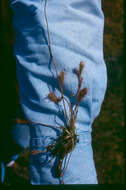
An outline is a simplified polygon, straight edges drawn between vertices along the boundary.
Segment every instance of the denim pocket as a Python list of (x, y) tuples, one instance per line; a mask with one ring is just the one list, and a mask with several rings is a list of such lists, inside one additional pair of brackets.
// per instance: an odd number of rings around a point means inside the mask
[(49, 146), (49, 145), (54, 143), (54, 138), (52, 137), (46, 136), (42, 136), (44, 137), (35, 138), (31, 138), (30, 143), (30, 148), (31, 152), (34, 151), (32, 152), (36, 151), (36, 153), (32, 154), (31, 155), (31, 159), (30, 157), (32, 167), (34, 164), (36, 167), (39, 166), (37, 167), (41, 166), (45, 166), (49, 161), (52, 158), (51, 151), (46, 152), (47, 150), (47, 146)]
[(30, 150), (32, 151), (36, 150), (40, 151), (38, 150), (45, 152), (47, 147), (48, 145), (49, 147), (49, 145), (54, 143), (56, 139), (55, 138), (57, 137), (54, 137), (50, 135), (51, 136), (44, 136), (33, 138), (30, 139)]
[(50, 154), (46, 152), (47, 153), (42, 153), (32, 154), (30, 160), (31, 160), (31, 164), (34, 165), (35, 163), (35, 166), (45, 166), (48, 162), (49, 164), (49, 160), (51, 160), (51, 155)]
[(74, 151), (80, 153), (84, 152), (82, 153), (86, 152), (86, 156), (91, 155), (91, 152), (90, 151), (86, 151), (90, 149), (91, 151), (91, 144), (92, 140), (91, 133), (89, 132), (81, 132), (79, 135), (79, 142), (76, 144), (75, 149)]
[(46, 164), (49, 160), (49, 155), (46, 153), (41, 153), (37, 155), (38, 157), (38, 161), (40, 165), (42, 165)]

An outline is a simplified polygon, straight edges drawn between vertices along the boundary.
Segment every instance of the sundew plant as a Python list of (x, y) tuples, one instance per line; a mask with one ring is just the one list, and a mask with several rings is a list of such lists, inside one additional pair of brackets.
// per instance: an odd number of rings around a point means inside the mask
[[(71, 103), (69, 99), (64, 96), (63, 88), (64, 82), (65, 74), (64, 70), (59, 73), (58, 72), (55, 60), (53, 54), (51, 46), (50, 34), (49, 29), (48, 21), (46, 13), (46, 0), (44, 2), (44, 12), (47, 29), (48, 37), (48, 45), (50, 56), (52, 60), (52, 63), (54, 67), (56, 76), (57, 79), (60, 92), (60, 96), (56, 96), (53, 91), (48, 94), (47, 96), (49, 100), (55, 104), (63, 103), (62, 104), (66, 122), (67, 123), (63, 126), (55, 126), (42, 123), (39, 123), (33, 122), (29, 120), (23, 120), (19, 118), (16, 119), (16, 123), (23, 124), (38, 124), (42, 126), (51, 127), (61, 129), (61, 134), (58, 138), (54, 144), (51, 144), (46, 147), (46, 151), (43, 153), (47, 152), (51, 152), (52, 157), (49, 161), (53, 160), (52, 159), (52, 158), (56, 158), (58, 160), (56, 170), (56, 177), (62, 177), (62, 184), (64, 184), (63, 176), (67, 168), (70, 158), (75, 147), (77, 142), (79, 141), (78, 135), (76, 132), (76, 123), (77, 119), (78, 109), (80, 103), (87, 93), (87, 88), (82, 88), (83, 77), (82, 76), (82, 72), (84, 69), (84, 62), (82, 61), (80, 62), (79, 67), (80, 68), (75, 68), (75, 71), (78, 82), (78, 86), (77, 90), (73, 96), (75, 96), (76, 100), (75, 105), (71, 105)], [(42, 153), (44, 152), (41, 150), (35, 150), (30, 153), (32, 154)], [(65, 158), (69, 153), (69, 157), (67, 162), (66, 162), (64, 168), (63, 166), (63, 162)], [(66, 103), (68, 108), (67, 112), (66, 108)]]

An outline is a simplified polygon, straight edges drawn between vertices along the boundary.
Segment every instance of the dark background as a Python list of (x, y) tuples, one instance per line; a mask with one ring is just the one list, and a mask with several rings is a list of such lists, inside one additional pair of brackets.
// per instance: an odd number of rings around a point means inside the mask
[[(108, 75), (108, 86), (107, 90), (100, 114), (96, 119), (93, 125), (93, 131), (92, 135), (93, 139), (93, 144), (94, 156), (98, 178), (99, 184), (124, 184), (124, 117), (124, 112), (123, 108), (124, 104), (123, 91), (124, 93), (123, 84), (123, 45), (124, 40), (123, 25), (124, 19), (123, 0), (102, 0), (103, 4), (103, 9), (105, 17), (104, 40), (104, 56), (107, 67)], [(1, 111), (1, 132), (0, 143), (2, 143), (6, 135), (6, 131), (4, 129), (13, 125), (12, 118), (16, 117), (16, 111), (19, 107), (18, 89), (16, 79), (16, 75), (15, 60), (13, 56), (13, 45), (14, 37), (12, 23), (12, 14), (10, 9), (8, 0), (1, 0), (0, 14), (0, 66), (1, 64), (0, 71), (1, 71), (0, 78), (0, 91), (1, 99), (0, 97)], [(5, 184), (14, 183), (27, 183), (29, 179), (29, 149), (27, 148), (25, 152), (21, 154), (19, 158), (13, 168), (8, 173), (8, 178)]]

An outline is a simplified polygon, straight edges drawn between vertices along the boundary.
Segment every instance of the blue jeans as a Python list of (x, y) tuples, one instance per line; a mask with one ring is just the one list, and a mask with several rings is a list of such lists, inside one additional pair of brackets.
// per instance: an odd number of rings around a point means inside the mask
[[(91, 140), (92, 124), (94, 120), (99, 114), (106, 90), (107, 84), (107, 74), (103, 56), (103, 39), (104, 17), (101, 7), (101, 0), (47, 0), (47, 4), (46, 8), (50, 33), (51, 44), (53, 55), (55, 59), (58, 72), (65, 71), (64, 90), (64, 96), (69, 99), (73, 105), (75, 100), (71, 94), (76, 92), (78, 83), (76, 74), (72, 71), (79, 67), (80, 60), (85, 63), (83, 75), (83, 87), (87, 87), (88, 91), (87, 94), (79, 105), (78, 115), (76, 125), (76, 131), (79, 136), (79, 140), (73, 152), (67, 169), (64, 175), (64, 184), (98, 184), (97, 177), (93, 156)], [(44, 123), (50, 125), (65, 125), (65, 120), (61, 105), (58, 106), (49, 100), (47, 97), (50, 91), (54, 91), (56, 95), (60, 95), (54, 67), (49, 52), (47, 30), (44, 13), (44, 0), (10, 0), (10, 5), (14, 13), (13, 20), (15, 35), (14, 56), (15, 54), (21, 105), (24, 114), (27, 119), (39, 123)], [(39, 153), (30, 156), (30, 178), (31, 184), (61, 184), (61, 179), (55, 177), (55, 173), (56, 159), (54, 158), (51, 162), (47, 163), (51, 156), (50, 152), (48, 153)], [(29, 128), (30, 150), (44, 150), (46, 146), (55, 141), (60, 136), (60, 131), (51, 127), (46, 127), (39, 125), (34, 125), (30, 124)], [(20, 139), (15, 136), (15, 141)]]

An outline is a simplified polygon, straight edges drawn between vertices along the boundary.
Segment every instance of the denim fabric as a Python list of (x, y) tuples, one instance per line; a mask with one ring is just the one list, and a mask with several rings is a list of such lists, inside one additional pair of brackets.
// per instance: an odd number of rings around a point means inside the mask
[[(94, 120), (99, 114), (104, 97), (107, 85), (107, 74), (103, 56), (103, 39), (104, 17), (101, 7), (101, 0), (47, 0), (47, 14), (50, 33), (51, 43), (53, 53), (56, 63), (58, 72), (65, 71), (64, 94), (74, 105), (76, 99), (71, 94), (76, 92), (78, 83), (76, 74), (73, 71), (79, 67), (80, 61), (84, 61), (85, 65), (83, 75), (84, 79), (83, 83), (83, 87), (87, 87), (88, 93), (82, 101), (79, 107), (78, 118), (76, 124), (76, 129), (80, 139), (74, 150), (64, 177), (65, 184), (98, 184), (97, 177), (93, 156), (91, 141), (92, 124)], [(61, 103), (59, 106), (48, 100), (47, 96), (50, 91), (55, 92), (56, 96), (60, 94), (57, 82), (55, 71), (49, 52), (48, 44), (47, 29), (44, 14), (44, 0), (10, 0), (10, 5), (14, 13), (13, 22), (15, 34), (15, 40), (14, 53), (16, 60), (17, 75), (19, 84), (20, 98), (22, 109), (26, 118), (35, 122), (48, 124), (49, 125), (66, 125)], [(54, 159), (49, 163), (46, 162), (51, 158), (50, 152), (46, 153), (40, 153), (35, 155), (31, 155), (30, 160), (30, 178), (31, 184), (61, 184), (61, 179), (55, 177), (55, 170), (56, 160)], [(45, 150), (46, 146), (56, 140), (62, 131), (49, 127), (45, 127), (38, 125), (29, 125), (30, 137), (30, 150)]]

